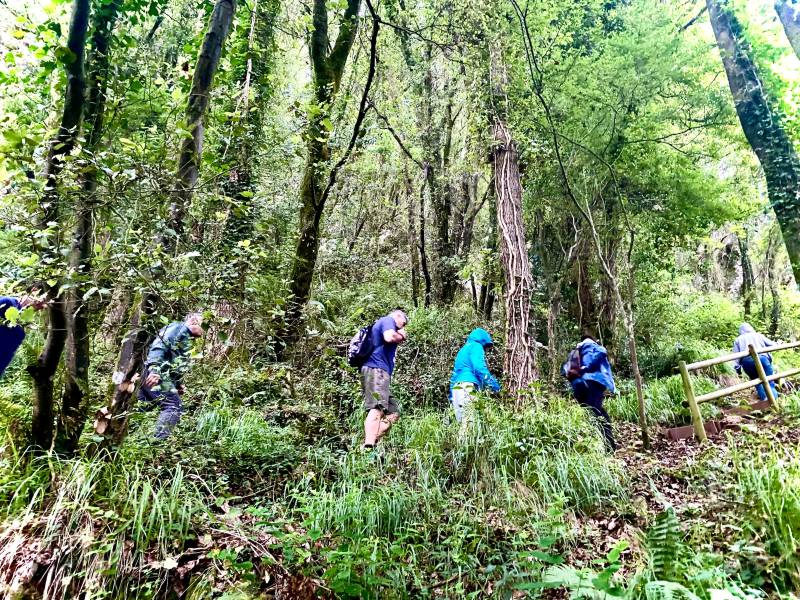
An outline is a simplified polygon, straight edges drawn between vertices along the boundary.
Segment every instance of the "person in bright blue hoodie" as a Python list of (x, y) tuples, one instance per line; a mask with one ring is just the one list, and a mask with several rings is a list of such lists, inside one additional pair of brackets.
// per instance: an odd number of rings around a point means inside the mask
[(454, 367), (450, 382), (450, 397), (458, 423), (463, 421), (465, 411), (471, 400), (475, 390), (483, 390), (487, 388), (495, 392), (500, 391), (500, 385), (496, 378), (490, 373), (485, 360), (485, 350), (493, 345), (492, 339), (488, 332), (481, 328), (476, 328), (469, 335), (465, 344), (458, 353), (455, 359)]
[(570, 376), (570, 369), (575, 366), (570, 359), (562, 367), (562, 374), (567, 377), (570, 381), (575, 398), (579, 404), (585, 407), (596, 417), (598, 425), (604, 437), (608, 450), (612, 452), (617, 448), (613, 435), (610, 418), (603, 406), (603, 400), (606, 392), (615, 393), (616, 390), (607, 350), (602, 346), (590, 335), (585, 335), (583, 340), (576, 347), (580, 357), (580, 365), (576, 374)]

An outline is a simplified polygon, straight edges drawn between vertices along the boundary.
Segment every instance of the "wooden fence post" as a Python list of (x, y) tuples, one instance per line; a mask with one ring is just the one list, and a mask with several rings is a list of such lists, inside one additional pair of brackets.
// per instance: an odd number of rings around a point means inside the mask
[(747, 347), (753, 360), (758, 376), (761, 381), (767, 398), (772, 408), (776, 408), (776, 401), (770, 383), (767, 378), (764, 368), (760, 360), (760, 357), (754, 346), (751, 344)]
[(694, 427), (695, 435), (699, 442), (703, 442), (707, 441), (707, 436), (705, 430), (704, 423), (700, 411), (699, 406), (696, 401), (691, 379), (685, 361), (680, 361), (679, 367)]

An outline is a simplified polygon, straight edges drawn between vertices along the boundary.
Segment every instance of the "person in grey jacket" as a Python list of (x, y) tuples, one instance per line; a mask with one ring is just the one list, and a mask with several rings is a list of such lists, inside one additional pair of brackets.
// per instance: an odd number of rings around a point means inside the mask
[[(755, 330), (749, 323), (743, 323), (739, 329), (739, 335), (734, 342), (733, 353), (746, 352), (751, 344), (757, 351), (776, 345), (774, 342)], [(743, 370), (750, 380), (758, 379), (759, 377), (755, 361), (750, 355), (736, 360), (735, 369), (738, 375)], [(773, 375), (772, 358), (771, 353), (759, 353), (759, 360), (767, 377)], [(760, 401), (767, 400), (767, 395), (763, 385), (759, 384), (756, 389)], [(769, 383), (774, 398), (778, 397), (778, 392), (774, 382)]]
[(146, 410), (159, 405), (161, 411), (155, 427), (155, 439), (167, 439), (180, 420), (182, 409), (181, 397), (185, 392), (183, 378), (189, 367), (192, 339), (203, 336), (202, 315), (198, 313), (189, 313), (183, 322), (174, 322), (160, 330), (149, 349), (145, 363), (145, 376), (137, 397)]

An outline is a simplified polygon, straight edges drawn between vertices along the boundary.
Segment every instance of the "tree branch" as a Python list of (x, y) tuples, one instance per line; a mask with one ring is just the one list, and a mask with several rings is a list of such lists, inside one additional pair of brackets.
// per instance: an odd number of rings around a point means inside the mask
[(386, 128), (393, 137), (405, 155), (418, 166), (423, 170), (424, 166), (422, 162), (413, 156), (409, 149), (405, 145), (399, 136), (389, 122), (387, 117), (382, 113), (378, 109), (372, 100), (368, 100), (369, 106), (373, 109), (380, 120), (384, 122)]
[[(369, 102), (369, 94), (376, 70), (377, 58), (377, 44), (380, 22), (370, 0), (365, 1), (372, 17), (373, 23), (370, 41), (370, 62), (364, 88), (352, 134), (348, 145), (344, 153), (332, 168), (329, 174), (328, 182), (319, 202), (323, 206), (329, 196), (339, 171), (349, 158), (359, 136), (364, 119), (370, 107)], [(350, 0), (359, 2), (361, 0)]]

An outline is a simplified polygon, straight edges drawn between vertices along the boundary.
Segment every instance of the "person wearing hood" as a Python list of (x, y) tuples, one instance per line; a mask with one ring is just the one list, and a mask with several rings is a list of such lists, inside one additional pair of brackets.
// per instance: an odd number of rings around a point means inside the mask
[[(758, 351), (776, 344), (758, 332), (748, 323), (743, 323), (739, 329), (739, 334), (734, 343), (733, 348), (733, 353), (746, 352), (751, 344)], [(751, 380), (758, 379), (758, 373), (754, 359), (750, 356), (746, 356), (735, 361), (734, 367), (738, 375), (743, 370)], [(772, 357), (770, 353), (760, 353), (759, 358), (765, 373), (768, 377), (773, 374)], [(759, 384), (756, 388), (759, 399), (763, 402), (767, 397), (763, 384)], [(774, 398), (779, 396), (774, 382), (769, 382)]]
[(483, 390), (487, 388), (495, 392), (500, 391), (500, 385), (497, 379), (492, 375), (487, 366), (485, 356), (485, 350), (494, 344), (489, 333), (481, 328), (476, 328), (469, 335), (466, 342), (456, 356), (450, 383), (450, 397), (455, 413), (457, 421), (461, 422), (475, 390)]
[(617, 448), (613, 435), (610, 418), (603, 405), (603, 399), (607, 392), (614, 394), (616, 390), (607, 350), (597, 342), (592, 336), (586, 335), (571, 353), (569, 358), (562, 367), (562, 373), (570, 382), (576, 401), (587, 409), (596, 417), (599, 428), (604, 437), (607, 448), (612, 452)]

